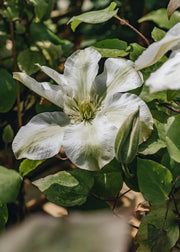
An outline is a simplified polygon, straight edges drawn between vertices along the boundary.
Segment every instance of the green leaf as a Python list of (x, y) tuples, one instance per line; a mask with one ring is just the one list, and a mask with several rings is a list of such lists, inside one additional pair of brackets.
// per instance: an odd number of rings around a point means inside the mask
[(164, 231), (161, 229), (157, 229), (154, 225), (150, 224), (148, 224), (148, 239), (149, 245), (151, 249), (151, 252), (169, 252), (171, 248), (171, 244), (170, 243), (169, 238), (166, 231)]
[(13, 202), (17, 198), (21, 185), (22, 181), (22, 177), (15, 171), (10, 169), (8, 169), (2, 166), (0, 166), (0, 189), (1, 187), (0, 194), (0, 202), (4, 203)]
[(86, 202), (88, 194), (92, 187), (94, 183), (94, 181), (93, 177), (90, 172), (80, 169), (76, 169), (72, 171), (71, 172), (63, 171), (57, 173), (38, 180), (34, 182), (33, 183), (46, 195), (47, 199), (53, 202), (58, 205), (65, 206), (70, 206), (81, 205)]
[(125, 164), (131, 163), (135, 157), (138, 149), (139, 142), (140, 128), (139, 109), (133, 113), (129, 115), (120, 128), (117, 134), (115, 141), (115, 155), (118, 161)]
[(0, 203), (0, 232), (4, 229), (6, 222), (7, 224), (8, 216), (8, 210), (6, 204)]
[(19, 173), (22, 175), (20, 176), (25, 176), (36, 169), (39, 165), (43, 163), (46, 160), (32, 160), (26, 159), (22, 161), (19, 167)]
[(107, 40), (103, 40), (94, 44), (92, 47), (98, 51), (101, 55), (103, 57), (123, 57), (128, 55), (128, 52), (124, 51), (127, 49), (127, 42), (117, 39), (105, 39)]
[[(162, 235), (161, 228), (162, 230), (162, 225), (164, 220), (166, 211), (166, 207), (161, 207), (154, 210), (150, 211), (147, 216), (143, 219), (140, 225), (136, 238), (136, 242), (140, 245), (137, 250), (137, 252), (154, 252), (158, 251), (161, 252), (165, 252), (166, 250), (165, 245), (161, 248), (155, 250), (155, 247), (158, 246), (158, 239), (162, 241), (162, 237), (167, 238), (167, 243), (165, 244), (169, 247), (172, 248), (176, 243), (179, 237), (179, 230), (174, 213), (169, 209), (167, 217), (164, 228), (166, 232), (166, 236)], [(155, 237), (152, 232), (153, 231), (158, 235), (155, 239)], [(170, 251), (170, 249), (166, 251)], [(166, 241), (163, 241), (165, 243)]]
[(180, 12), (177, 11), (173, 13), (173, 14), (170, 21), (169, 19), (168, 21), (167, 10), (162, 8), (151, 12), (146, 15), (138, 20), (139, 23), (146, 21), (152, 21), (157, 24), (160, 28), (164, 28), (169, 29), (173, 27), (173, 26), (179, 22), (180, 22)]
[[(149, 91), (149, 87), (145, 85), (144, 84), (139, 97), (147, 103), (148, 102), (150, 102), (157, 99), (162, 102), (167, 102), (167, 91), (165, 90), (166, 91), (161, 91), (154, 93), (150, 93)], [(144, 75), (148, 74), (147, 71), (149, 70), (145, 71), (144, 72), (144, 68), (142, 71), (144, 74)]]
[(180, 133), (180, 115), (177, 116), (172, 118), (168, 119), (171, 120), (171, 124), (167, 132), (166, 140), (168, 151), (170, 155), (170, 157), (176, 161), (176, 162), (180, 163), (180, 141), (179, 137)]
[(156, 126), (159, 138), (161, 140), (165, 143), (166, 143), (166, 137), (168, 124), (168, 120), (169, 116), (164, 112), (162, 111), (154, 110), (152, 109), (151, 111), (153, 118), (155, 126)]
[(168, 5), (167, 10), (168, 18), (172, 17), (171, 16), (175, 11), (177, 9), (180, 7), (180, 0), (170, 0), (169, 4)]
[(165, 56), (163, 56), (159, 61), (152, 65), (148, 67), (145, 67), (147, 68), (141, 70), (141, 71), (143, 74), (144, 80), (147, 80), (152, 72), (154, 72), (162, 66), (164, 62), (166, 62), (167, 59), (169, 59)]
[[(167, 151), (163, 156), (161, 162), (161, 164), (167, 167), (171, 172), (173, 176), (173, 183), (175, 182), (176, 178), (180, 176), (180, 163), (175, 162), (173, 159), (171, 159)], [(180, 181), (179, 179), (175, 186), (176, 188), (180, 186)]]
[(138, 153), (145, 155), (151, 155), (156, 153), (161, 149), (166, 147), (166, 143), (160, 139), (159, 140), (158, 132), (156, 126), (154, 126), (154, 130), (153, 130), (151, 135), (148, 140), (140, 145), (138, 149)]
[(40, 22), (39, 21), (48, 19), (50, 16), (50, 14), (53, 8), (54, 4), (54, 0), (28, 0), (28, 2), (33, 4), (35, 12), (36, 20), (36, 22)]
[(12, 142), (14, 135), (13, 129), (12, 128), (10, 124), (9, 124), (4, 128), (2, 137), (4, 142), (4, 143), (8, 143)]
[(64, 39), (59, 36), (57, 36), (46, 26), (42, 23), (32, 23), (30, 26), (30, 33), (31, 39), (32, 39), (34, 43), (40, 42), (50, 42), (56, 45), (61, 45), (63, 50), (63, 51), (67, 52), (72, 48), (73, 44), (69, 41)]
[(1, 88), (0, 97), (0, 113), (5, 113), (9, 111), (13, 106), (16, 100), (16, 88), (15, 83), (11, 75), (4, 69), (0, 68), (0, 90)]
[(53, 43), (49, 42), (43, 42), (39, 41), (41, 42), (37, 42), (38, 47), (40, 47), (44, 56), (49, 62), (49, 63), (52, 67), (56, 61), (56, 59), (60, 59), (61, 58), (63, 53), (62, 48), (62, 46), (60, 45), (54, 45)]
[(124, 181), (129, 188), (134, 191), (139, 192), (140, 192), (138, 183), (137, 172), (137, 158), (135, 158), (132, 163), (131, 162), (128, 166), (129, 173), (132, 175), (128, 176), (124, 176)]
[(121, 171), (121, 167), (119, 163), (116, 159), (113, 159), (110, 163), (103, 167), (100, 171), (94, 172), (92, 174), (94, 177), (94, 185), (91, 192), (101, 197), (112, 197), (116, 195), (121, 189), (123, 185), (123, 180)]
[(89, 23), (93, 24), (102, 23), (107, 21), (117, 14), (118, 9), (114, 10), (116, 7), (116, 3), (112, 2), (108, 7), (102, 10), (94, 11), (87, 12), (77, 16), (73, 16), (68, 22), (68, 24), (71, 23), (71, 29), (74, 31), (81, 22)]
[(145, 48), (136, 43), (131, 43), (130, 46), (130, 60), (135, 61), (142, 53), (145, 49)]
[(142, 159), (138, 159), (138, 165), (137, 172), (139, 187), (141, 192), (146, 200), (150, 201), (150, 203), (155, 204), (164, 204), (167, 199), (172, 187), (172, 175), (170, 171), (167, 168), (156, 162), (151, 160)]
[(31, 51), (30, 49), (26, 49), (26, 50), (20, 52), (18, 56), (17, 62), (20, 70), (26, 73), (26, 74), (30, 75), (37, 72), (40, 69), (34, 64), (39, 63), (40, 65), (44, 65), (46, 61), (41, 52), (37, 51)]
[(3, 18), (5, 18), (13, 20), (13, 21), (19, 18), (19, 7), (16, 3), (16, 1), (13, 2), (15, 3), (11, 2), (9, 5), (8, 7), (7, 5), (7, 8), (3, 10), (3, 9), (0, 10), (0, 14), (1, 14)]
[(160, 41), (166, 34), (167, 33), (163, 30), (156, 27), (155, 26), (151, 34), (153, 39), (155, 40), (153, 41)]

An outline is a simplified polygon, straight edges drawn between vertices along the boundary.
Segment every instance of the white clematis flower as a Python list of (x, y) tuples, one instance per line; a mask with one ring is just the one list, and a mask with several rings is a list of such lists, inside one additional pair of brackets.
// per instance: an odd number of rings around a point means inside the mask
[(141, 125), (140, 142), (146, 140), (152, 131), (153, 120), (150, 112), (147, 106), (138, 96), (129, 93), (125, 94), (123, 92), (136, 88), (142, 85), (142, 77), (134, 68), (133, 62), (123, 59), (107, 59), (105, 63), (104, 72), (97, 76), (98, 70), (98, 62), (101, 57), (97, 51), (91, 48), (77, 51), (68, 58), (65, 64), (64, 74), (60, 74), (48, 67), (44, 66), (39, 66), (41, 70), (53, 79), (59, 85), (55, 85), (45, 82), (39, 83), (35, 80), (24, 73), (14, 73), (14, 78), (18, 80), (38, 94), (42, 96), (63, 109), (63, 112), (46, 112), (34, 116), (28, 124), (20, 129), (13, 142), (13, 150), (17, 158), (27, 158), (37, 160), (49, 158), (55, 155), (59, 152), (61, 146), (63, 146), (67, 157), (79, 168), (91, 170), (97, 170), (101, 168), (113, 159), (115, 155), (114, 150), (114, 146), (115, 138), (119, 128), (129, 115), (135, 111), (140, 107), (140, 117)]
[(168, 31), (163, 39), (150, 45), (135, 62), (135, 66), (137, 70), (139, 70), (154, 64), (155, 63), (167, 52), (171, 49), (173, 51), (170, 57), (158, 70), (153, 73), (151, 73), (150, 77), (147, 79), (146, 84), (150, 89), (150, 93), (169, 89), (172, 90), (176, 90), (180, 89), (180, 73), (179, 75), (180, 69), (180, 23), (177, 23), (175, 26)]

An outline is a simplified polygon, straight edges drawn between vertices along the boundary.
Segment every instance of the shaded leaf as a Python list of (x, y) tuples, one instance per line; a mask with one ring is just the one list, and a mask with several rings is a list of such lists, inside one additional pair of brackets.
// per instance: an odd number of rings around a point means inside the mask
[(34, 170), (41, 164), (46, 160), (32, 160), (26, 159), (22, 161), (19, 167), (19, 173), (23, 176), (25, 176)]
[[(149, 225), (154, 227), (159, 234), (164, 220), (166, 211), (166, 207), (161, 207), (154, 210), (151, 210), (149, 214), (143, 219), (140, 225), (136, 238), (136, 242), (140, 245), (137, 250), (137, 252), (151, 252), (152, 244), (150, 246), (149, 241), (149, 240), (153, 240), (153, 238), (155, 238), (152, 233), (152, 229), (151, 228), (147, 229)], [(168, 240), (168, 245), (171, 249), (175, 244), (179, 237), (179, 230), (175, 215), (174, 214), (171, 210), (169, 210), (164, 228), (166, 232), (166, 237)], [(156, 251), (160, 251), (164, 252), (166, 250), (153, 250), (154, 252)], [(159, 235), (157, 238), (158, 239)], [(163, 249), (165, 248), (164, 246)]]
[(169, 20), (167, 14), (167, 10), (164, 8), (163, 8), (151, 12), (146, 15), (138, 20), (139, 23), (146, 21), (152, 21), (157, 24), (160, 28), (164, 28), (169, 29), (171, 28), (180, 21), (180, 12), (177, 11), (172, 14), (171, 20)]
[(121, 167), (119, 163), (115, 159), (101, 169), (100, 171), (94, 172), (92, 174), (94, 177), (94, 185), (92, 189), (92, 192), (99, 196), (104, 197), (112, 197), (116, 195), (121, 189), (123, 185), (123, 180), (121, 172)]
[[(175, 182), (176, 178), (180, 176), (180, 163), (175, 162), (169, 155), (167, 151), (162, 157), (161, 164), (167, 167), (171, 172), (173, 176), (173, 183)], [(175, 186), (176, 188), (180, 186), (180, 181), (179, 179)]]
[(157, 229), (154, 225), (150, 224), (148, 224), (148, 239), (149, 245), (151, 249), (151, 252), (169, 252), (171, 248), (171, 245), (169, 241), (169, 238), (166, 231), (164, 231), (161, 229)]
[(0, 15), (1, 13), (2, 17), (13, 20), (13, 21), (19, 18), (19, 6), (18, 6), (16, 1), (12, 2), (7, 4), (9, 5), (6, 7), (7, 8), (3, 10), (3, 7), (0, 11)]
[(46, 61), (41, 52), (37, 51), (32, 51), (28, 49), (25, 50), (20, 52), (18, 56), (17, 62), (20, 70), (30, 75), (37, 72), (40, 69), (34, 64), (38, 63), (42, 65), (44, 65)]
[(13, 202), (17, 198), (21, 185), (22, 181), (22, 177), (15, 171), (10, 169), (8, 169), (2, 166), (0, 166), (0, 189), (1, 187), (0, 194), (0, 202), (4, 203)]
[(151, 160), (142, 159), (138, 159), (138, 166), (137, 171), (139, 187), (141, 192), (146, 200), (150, 201), (150, 203), (155, 204), (164, 204), (167, 199), (169, 193), (170, 193), (172, 186), (172, 175), (170, 171), (167, 168), (156, 162)]
[(169, 4), (168, 5), (167, 10), (168, 18), (172, 17), (171, 16), (175, 11), (177, 9), (180, 7), (180, 0), (170, 0)]
[(37, 42), (38, 47), (40, 47), (44, 56), (49, 62), (49, 63), (52, 67), (56, 61), (56, 59), (60, 59), (63, 53), (62, 48), (62, 46), (60, 45), (54, 45), (53, 43), (49, 42)]
[(6, 204), (0, 203), (0, 231), (2, 231), (3, 230), (8, 219), (8, 210)]
[(35, 12), (36, 20), (38, 22), (42, 20), (44, 20), (48, 19), (53, 8), (54, 2), (54, 0), (26, 0), (30, 3), (33, 4)]
[(176, 162), (180, 163), (180, 141), (179, 137), (180, 133), (180, 115), (177, 116), (169, 119), (169, 122), (171, 119), (171, 123), (169, 128), (167, 132), (166, 140), (168, 151), (170, 155), (170, 157), (176, 161)]
[(16, 100), (16, 88), (15, 83), (11, 75), (4, 69), (0, 68), (0, 90), (1, 88), (0, 97), (0, 113), (5, 113), (9, 111), (13, 106)]
[(57, 173), (53, 175), (50, 175), (46, 177), (33, 182), (46, 196), (49, 200), (58, 205), (66, 206), (70, 206), (81, 205), (86, 202), (87, 197), (89, 192), (94, 184), (94, 180), (92, 175), (87, 171), (80, 169), (76, 169), (70, 172), (64, 171), (62, 171)]
[(50, 42), (56, 45), (61, 45), (63, 50), (63, 51), (68, 52), (73, 45), (72, 42), (69, 41), (60, 37), (61, 36), (56, 36), (49, 28), (42, 23), (31, 23), (30, 28), (30, 32), (31, 38), (35, 44), (36, 43), (41, 41), (44, 42)]
[(12, 142), (14, 135), (13, 129), (12, 128), (10, 124), (9, 124), (4, 128), (2, 137), (4, 142), (4, 143), (8, 143)]
[(114, 10), (116, 8), (116, 4), (117, 3), (113, 2), (108, 7), (102, 10), (94, 11), (87, 12), (77, 16), (73, 16), (68, 22), (68, 24), (71, 23), (71, 28), (74, 32), (75, 30), (79, 24), (83, 22), (88, 23), (94, 24), (106, 22), (107, 21), (117, 14), (118, 9)]

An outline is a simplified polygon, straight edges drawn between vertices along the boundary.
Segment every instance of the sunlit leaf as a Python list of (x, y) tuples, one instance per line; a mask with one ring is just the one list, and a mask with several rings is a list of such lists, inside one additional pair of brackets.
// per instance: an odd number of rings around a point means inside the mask
[(130, 52), (130, 60), (135, 61), (142, 53), (145, 49), (145, 48), (140, 45), (136, 43), (131, 43), (130, 46), (131, 47)]
[(95, 11), (91, 11), (86, 13), (84, 13), (80, 15), (72, 17), (68, 22), (68, 24), (71, 23), (71, 28), (74, 32), (75, 30), (79, 24), (83, 22), (88, 23), (95, 24), (99, 23), (103, 23), (103, 22), (107, 21), (117, 14), (118, 9), (114, 10), (116, 7), (116, 3), (112, 2), (108, 7), (102, 10)]
[(35, 181), (34, 184), (46, 195), (47, 199), (48, 199), (58, 205), (64, 206), (68, 206), (81, 205), (86, 202), (87, 197), (89, 192), (93, 185), (94, 181), (93, 177), (88, 171), (77, 169), (74, 170), (70, 172), (64, 171), (62, 171), (57, 173)]
[(165, 203), (170, 192), (172, 187), (172, 180), (173, 180), (171, 172), (165, 167), (155, 161), (143, 159), (138, 159), (138, 166), (137, 171), (139, 187), (141, 192), (146, 200), (150, 201), (150, 203), (155, 204), (160, 204)]
[(156, 126), (154, 126), (154, 130), (153, 130), (151, 135), (147, 141), (143, 143), (139, 146), (138, 153), (140, 153), (144, 155), (151, 155), (156, 153), (161, 149), (166, 147), (166, 143), (160, 139), (159, 138)]
[(143, 17), (138, 20), (139, 23), (146, 21), (152, 21), (157, 24), (160, 28), (164, 28), (169, 29), (171, 28), (180, 21), (180, 12), (176, 11), (175, 11), (171, 17), (171, 18), (169, 21), (167, 14), (167, 10), (165, 9), (159, 9), (154, 11), (153, 11), (149, 13)]
[(171, 124), (167, 132), (166, 140), (168, 151), (170, 155), (170, 157), (176, 161), (176, 162), (180, 163), (180, 141), (179, 137), (180, 133), (180, 115), (177, 116), (171, 119)]
[(154, 28), (151, 34), (153, 39), (155, 40), (153, 41), (159, 41), (160, 40), (165, 36), (166, 32), (164, 30), (157, 28), (159, 27), (154, 27)]
[(26, 159), (22, 161), (19, 167), (19, 171), (22, 176), (24, 176), (35, 170), (38, 166), (44, 162), (46, 160), (32, 160)]

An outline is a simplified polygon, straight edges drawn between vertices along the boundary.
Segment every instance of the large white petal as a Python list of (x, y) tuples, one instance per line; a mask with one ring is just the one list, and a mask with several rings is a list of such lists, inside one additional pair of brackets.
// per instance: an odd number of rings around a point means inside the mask
[(138, 69), (139, 70), (149, 66), (155, 63), (169, 50), (180, 48), (180, 23), (177, 23), (175, 26), (168, 31), (163, 39), (150, 45), (140, 56), (135, 62), (136, 69)]
[(64, 101), (64, 93), (62, 88), (58, 85), (53, 85), (47, 82), (44, 82), (40, 83), (26, 74), (24, 73), (15, 72), (13, 75), (13, 78), (16, 79), (21, 82), (26, 86), (32, 90), (36, 93), (50, 101), (58, 106), (63, 107)]
[(82, 122), (79, 124), (71, 125), (65, 129), (64, 137), (63, 142), (63, 146), (66, 154), (73, 163), (77, 166), (83, 169), (92, 170), (97, 170), (101, 168), (113, 159), (115, 154), (114, 151), (114, 143), (116, 134), (118, 129), (109, 122), (107, 120), (104, 116), (99, 116), (93, 120), (92, 123), (86, 123)]
[(65, 65), (64, 75), (66, 79), (68, 84), (70, 85), (74, 92), (74, 94), (73, 95), (77, 97), (80, 102), (84, 100), (89, 99), (89, 95), (90, 89), (98, 72), (98, 63), (101, 57), (101, 56), (95, 49), (91, 48), (88, 48), (83, 50), (79, 50), (75, 52), (66, 60)]
[(12, 147), (16, 157), (19, 159), (22, 158), (26, 158), (34, 160), (39, 160), (49, 158), (55, 155), (59, 152), (60, 148), (63, 143), (64, 128), (69, 124), (69, 120), (66, 115), (62, 112), (46, 112), (37, 115), (32, 118), (28, 124), (20, 128), (13, 142)]
[(176, 90), (180, 89), (180, 52), (178, 52), (174, 57), (167, 60), (158, 70), (153, 73), (151, 73), (150, 77), (147, 79), (146, 84), (146, 85), (150, 87), (150, 93), (155, 92), (169, 89), (172, 90)]
[(123, 59), (118, 59), (110, 58), (106, 60), (104, 68), (104, 72), (98, 76), (96, 78), (91, 90), (92, 96), (97, 94), (98, 96), (102, 98), (106, 96), (106, 98), (112, 95), (117, 92), (125, 92), (136, 88), (141, 86), (143, 82), (142, 76), (140, 72), (138, 73), (135, 69), (134, 64), (132, 61)]
[(140, 142), (142, 142), (146, 140), (149, 136), (153, 128), (153, 119), (149, 109), (144, 101), (142, 100), (137, 96), (133, 94), (128, 93), (124, 94), (120, 93), (116, 93), (108, 99), (103, 109), (100, 113), (101, 113), (106, 116), (109, 121), (111, 122), (119, 129), (120, 127), (129, 115), (134, 112), (138, 109), (139, 106), (140, 110), (140, 128), (141, 126), (140, 133)]
[(36, 64), (40, 69), (52, 79), (59, 85), (62, 86), (67, 85), (66, 79), (65, 79), (63, 74), (61, 74), (54, 70), (49, 67), (45, 66), (42, 66), (38, 64)]

